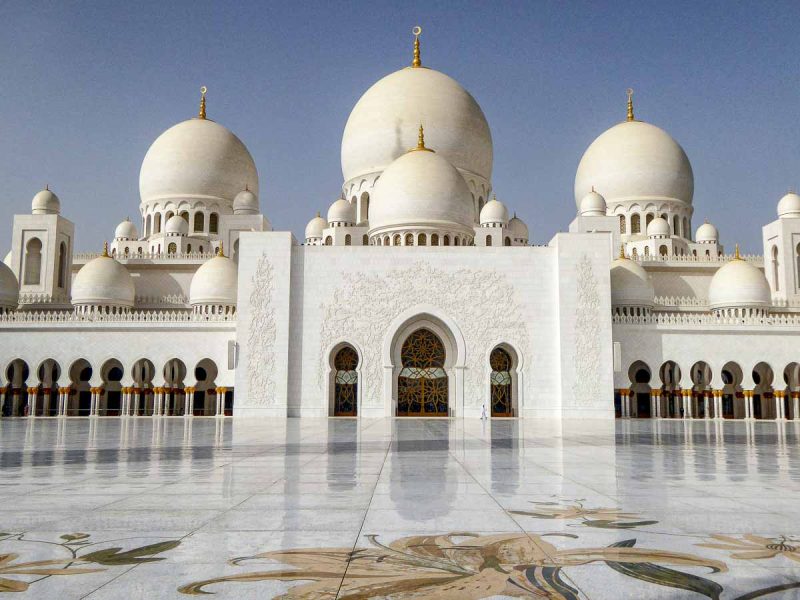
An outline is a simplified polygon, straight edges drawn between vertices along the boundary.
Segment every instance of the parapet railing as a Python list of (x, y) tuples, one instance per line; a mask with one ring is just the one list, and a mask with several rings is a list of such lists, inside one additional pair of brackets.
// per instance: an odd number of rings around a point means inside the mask
[[(120, 253), (116, 253), (113, 257), (121, 262), (137, 260), (163, 260), (168, 261), (191, 260), (204, 260), (212, 258), (217, 254), (213, 252), (207, 252), (201, 253), (197, 252), (187, 253), (154, 253), (149, 252), (145, 253), (132, 253), (128, 254)], [(73, 261), (87, 261), (103, 255), (99, 252), (82, 252), (73, 254)]]
[(701, 298), (689, 296), (655, 296), (654, 301), (657, 306), (674, 307), (708, 307), (708, 300)]
[[(690, 254), (680, 255), (646, 255), (637, 253), (637, 255), (629, 255), (628, 257), (638, 262), (669, 263), (689, 263), (712, 264), (722, 264), (728, 262), (734, 258), (734, 255), (711, 255), (713, 256), (699, 255), (695, 256)], [(759, 265), (763, 265), (763, 256), (755, 254), (740, 255), (740, 259)]]
[(719, 315), (712, 313), (686, 312), (652, 312), (646, 315), (612, 315), (612, 324), (651, 325), (682, 325), (686, 326), (701, 325), (717, 325), (721, 326), (730, 325), (778, 326), (794, 327), (800, 326), (800, 313), (779, 313), (750, 317), (731, 317)]
[(215, 322), (236, 322), (236, 314), (200, 314), (183, 310), (140, 310), (111, 314), (96, 312), (81, 314), (71, 311), (37, 311), (16, 311), (0, 314), (0, 325), (5, 324), (63, 323), (192, 323)]

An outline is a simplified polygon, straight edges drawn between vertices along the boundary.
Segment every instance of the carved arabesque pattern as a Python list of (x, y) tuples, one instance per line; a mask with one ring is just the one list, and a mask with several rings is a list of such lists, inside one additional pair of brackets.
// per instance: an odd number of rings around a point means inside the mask
[(516, 296), (516, 290), (504, 275), (496, 272), (464, 268), (446, 271), (423, 261), (406, 268), (399, 268), (378, 274), (362, 271), (341, 273), (341, 283), (333, 292), (331, 300), (321, 305), (322, 317), (318, 355), (318, 385), (322, 396), (330, 343), (342, 341), (357, 344), (363, 351), (362, 383), (362, 405), (375, 407), (381, 405), (382, 375), (383, 364), (381, 352), (388, 325), (406, 310), (419, 305), (433, 305), (455, 321), (463, 334), (467, 350), (465, 377), (465, 405), (478, 408), (485, 400), (486, 382), (490, 372), (485, 360), (488, 351), (500, 338), (518, 351), (521, 358), (528, 355), (528, 325)]
[(597, 282), (589, 255), (583, 255), (577, 267), (577, 304), (575, 312), (574, 341), (574, 370), (575, 382), (573, 386), (573, 404), (578, 406), (591, 404), (598, 394), (600, 373), (600, 328), (599, 315), (600, 299), (597, 288)]
[(249, 386), (248, 393), (248, 406), (269, 406), (275, 404), (275, 379), (274, 381), (276, 329), (273, 299), (273, 267), (266, 254), (262, 254), (258, 261), (252, 280), (252, 288), (249, 299), (250, 307), (250, 314), (248, 328), (248, 359), (247, 370)]

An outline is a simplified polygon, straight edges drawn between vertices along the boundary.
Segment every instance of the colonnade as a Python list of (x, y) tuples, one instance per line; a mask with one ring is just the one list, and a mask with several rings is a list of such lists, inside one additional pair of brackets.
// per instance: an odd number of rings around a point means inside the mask
[[(723, 390), (708, 390), (698, 393), (691, 389), (680, 389), (673, 393), (664, 393), (661, 388), (650, 389), (650, 418), (717, 419), (724, 419), (723, 408)], [(800, 421), (800, 391), (787, 392), (782, 390), (774, 390), (772, 394), (775, 405), (775, 418), (769, 420), (787, 420)], [(632, 406), (635, 394), (630, 388), (620, 388), (615, 391), (621, 400), (620, 418), (632, 418)], [(754, 401), (754, 390), (743, 390), (744, 408), (744, 420), (755, 420)], [(677, 396), (680, 400), (680, 410), (670, 411), (669, 396)], [(787, 413), (785, 399), (789, 399), (790, 414)]]

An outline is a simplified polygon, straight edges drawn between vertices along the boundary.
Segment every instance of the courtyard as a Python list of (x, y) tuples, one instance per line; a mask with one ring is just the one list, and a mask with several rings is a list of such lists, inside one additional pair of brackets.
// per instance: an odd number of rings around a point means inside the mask
[(3, 419), (0, 423), (0, 591), (31, 598), (185, 598), (208, 593), (220, 598), (491, 598), (514, 597), (582, 599), (657, 598), (800, 598), (800, 423), (691, 420), (554, 421), (503, 419), (327, 419), (135, 418)]

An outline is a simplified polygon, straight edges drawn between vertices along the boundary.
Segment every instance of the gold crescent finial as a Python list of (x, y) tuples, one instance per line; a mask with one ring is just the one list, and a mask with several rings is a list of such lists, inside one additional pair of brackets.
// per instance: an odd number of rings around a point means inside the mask
[(413, 68), (417, 68), (422, 66), (421, 60), (419, 36), (420, 36), (422, 32), (422, 28), (419, 26), (415, 26), (412, 30), (412, 32), (415, 37), (414, 42), (414, 46), (412, 66)]
[(200, 89), (201, 93), (200, 110), (199, 108), (198, 118), (202, 119), (206, 119), (206, 99), (207, 87), (202, 85)]
[(106, 241), (104, 241), (102, 256), (103, 257), (109, 257), (108, 246), (108, 242)]
[(627, 97), (627, 121), (634, 121), (635, 119), (634, 115), (633, 100), (633, 94), (634, 92), (632, 88), (628, 88), (626, 91)]

